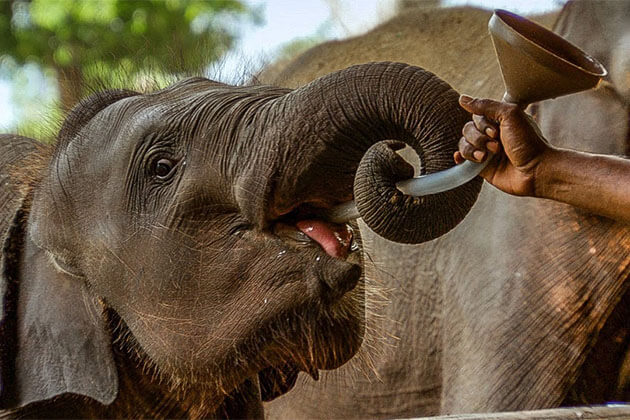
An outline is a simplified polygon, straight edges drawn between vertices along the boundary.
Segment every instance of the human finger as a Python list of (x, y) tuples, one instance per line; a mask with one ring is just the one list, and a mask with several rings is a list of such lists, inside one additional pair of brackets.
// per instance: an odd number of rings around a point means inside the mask
[(478, 130), (474, 122), (470, 121), (465, 124), (462, 130), (463, 135), (469, 143), (473, 145), (476, 149), (485, 150), (487, 149), (487, 143), (493, 140), (482, 132)]
[(462, 163), (466, 160), (461, 154), (459, 151), (455, 151), (457, 152), (454, 152), (454, 160), (457, 165), (461, 164)]
[(466, 137), (462, 137), (459, 142), (458, 149), (461, 155), (464, 159), (473, 161), (478, 162), (483, 162), (487, 154), (488, 153), (484, 150), (479, 149), (467, 141)]
[(498, 127), (492, 122), (483, 115), (473, 114), (472, 119), (475, 125), (480, 132), (485, 133), (489, 137), (493, 139), (498, 139)]

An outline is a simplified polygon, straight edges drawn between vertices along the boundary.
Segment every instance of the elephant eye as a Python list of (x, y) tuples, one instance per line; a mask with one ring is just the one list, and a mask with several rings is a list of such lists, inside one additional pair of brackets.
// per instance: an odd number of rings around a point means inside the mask
[(169, 177), (173, 170), (175, 166), (175, 162), (169, 159), (165, 158), (161, 158), (154, 163), (154, 173), (158, 178), (163, 180)]

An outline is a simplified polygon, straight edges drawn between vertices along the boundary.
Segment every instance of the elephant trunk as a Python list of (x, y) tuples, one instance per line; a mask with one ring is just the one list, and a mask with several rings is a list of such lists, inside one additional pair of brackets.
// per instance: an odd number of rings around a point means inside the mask
[(278, 98), (274, 107), (277, 113), (268, 132), (276, 138), (279, 159), (272, 173), (273, 185), (266, 203), (268, 219), (280, 217), (304, 205), (317, 208), (326, 208), (354, 198), (361, 216), (370, 228), (380, 235), (397, 242), (418, 243), (433, 239), (449, 231), (461, 221), (475, 202), (482, 180), (476, 179), (452, 191), (418, 198), (403, 195), (395, 186), (395, 182), (413, 176), (413, 168), (394, 152), (408, 143), (418, 154), (422, 163), (422, 174), (440, 171), (453, 165), (453, 157), (463, 126), (471, 117), (458, 106), (458, 94), (444, 82), (427, 71), (401, 63), (373, 63), (352, 67), (326, 76)]

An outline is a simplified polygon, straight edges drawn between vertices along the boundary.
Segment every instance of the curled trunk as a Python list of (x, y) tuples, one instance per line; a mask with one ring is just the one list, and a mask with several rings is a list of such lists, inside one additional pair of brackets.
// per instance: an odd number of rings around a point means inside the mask
[(458, 104), (458, 94), (446, 83), (423, 69), (399, 63), (372, 63), (352, 67), (323, 77), (278, 99), (276, 106), (280, 117), (276, 118), (270, 132), (282, 137), (278, 143), (281, 160), (276, 170), (274, 192), (267, 205), (271, 218), (284, 215), (305, 204), (314, 207), (328, 207), (354, 198), (362, 218), (378, 234), (397, 242), (418, 243), (433, 239), (449, 231), (463, 219), (476, 199), (481, 183), (479, 178), (452, 191), (418, 198), (406, 196), (396, 189), (395, 182), (411, 177), (414, 170), (394, 152), (408, 143), (418, 154), (422, 163), (422, 174), (440, 171), (453, 165), (453, 156), (463, 125), (471, 118)]

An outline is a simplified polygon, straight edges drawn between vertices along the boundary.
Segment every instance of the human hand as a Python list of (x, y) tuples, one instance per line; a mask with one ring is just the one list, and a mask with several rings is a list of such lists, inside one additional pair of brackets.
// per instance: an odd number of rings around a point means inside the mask
[(529, 116), (515, 104), (494, 101), (487, 99), (476, 99), (462, 94), (459, 102), (464, 109), (473, 114), (473, 120), (465, 124), (459, 144), (459, 149), (454, 155), (455, 162), (459, 164), (466, 160), (482, 162), (489, 158), (489, 154), (495, 155), (480, 175), (494, 186), (507, 193), (524, 196), (536, 196), (536, 174), (540, 163), (552, 149)]

